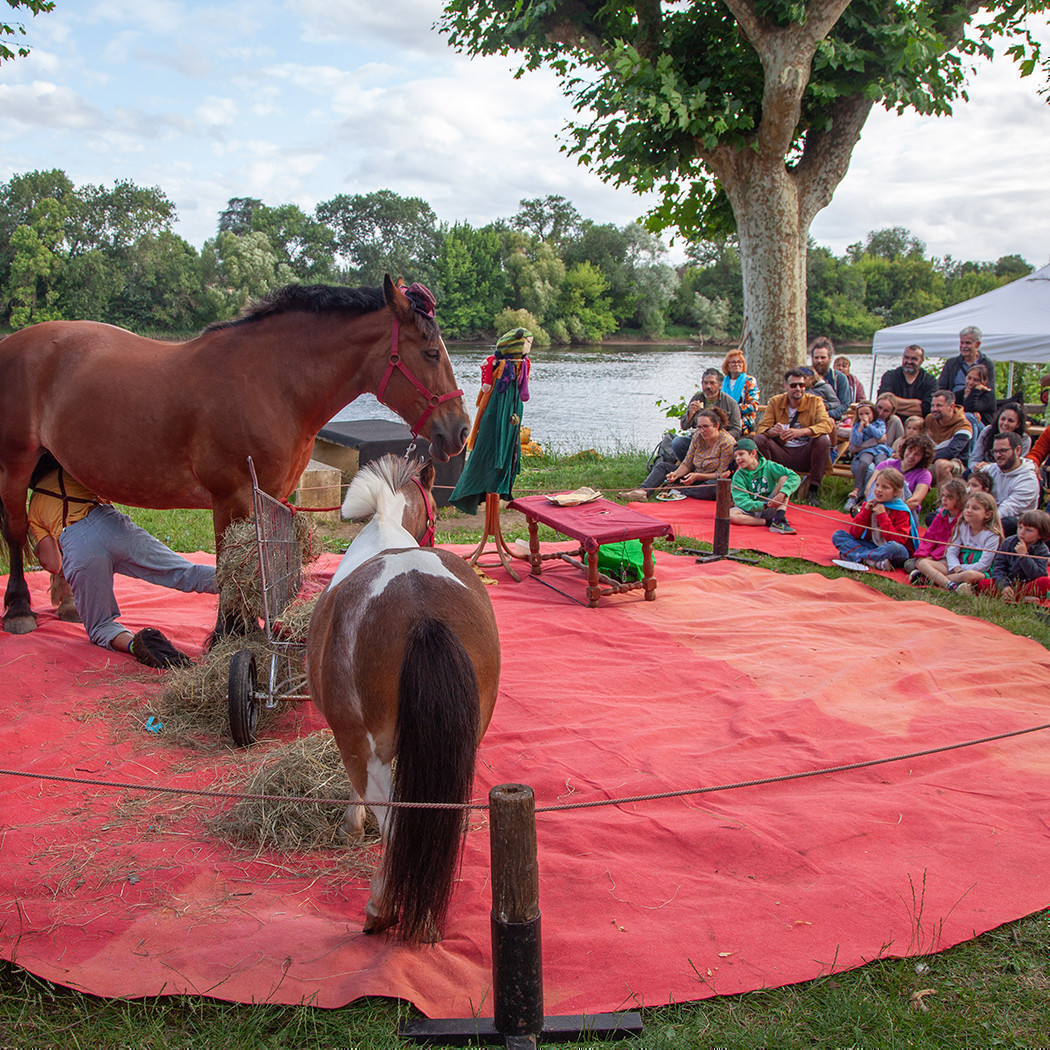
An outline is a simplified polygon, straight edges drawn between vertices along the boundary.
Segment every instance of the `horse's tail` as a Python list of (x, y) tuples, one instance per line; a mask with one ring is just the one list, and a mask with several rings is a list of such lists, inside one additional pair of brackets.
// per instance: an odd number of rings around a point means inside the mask
[(399, 525), (404, 505), (404, 497), (400, 496), (400, 491), (423, 466), (419, 460), (406, 461), (399, 457), (389, 454), (361, 468), (354, 477), (347, 491), (342, 507), (342, 516), (346, 519), (363, 518), (374, 514), (383, 525), (388, 521)]
[[(400, 675), (394, 801), (465, 803), (470, 802), (479, 733), (479, 690), (473, 666), (456, 633), (443, 621), (427, 618), (416, 624), (409, 633)], [(386, 847), (384, 899), (404, 938), (412, 943), (427, 939), (432, 922), (439, 934), (448, 908), (461, 856), (465, 818), (463, 809), (394, 808)]]

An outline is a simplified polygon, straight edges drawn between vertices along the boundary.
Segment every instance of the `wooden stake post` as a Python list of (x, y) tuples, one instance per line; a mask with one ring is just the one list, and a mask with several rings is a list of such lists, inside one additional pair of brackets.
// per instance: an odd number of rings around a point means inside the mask
[(534, 793), (529, 786), (504, 783), (491, 789), (489, 799), (492, 892), (493, 902), (491, 913), (494, 1017), (490, 1019), (413, 1019), (402, 1024), (401, 1035), (419, 1042), (441, 1042), (458, 1044), (503, 1042), (508, 1050), (533, 1050), (541, 1040), (557, 1041), (627, 1037), (641, 1033), (642, 1023), (638, 1012), (544, 1017), (538, 867)]
[(711, 553), (691, 551), (687, 553), (697, 553), (696, 562), (701, 564), (726, 559), (749, 563), (753, 563), (755, 559), (751, 559), (729, 550), (730, 510), (732, 503), (731, 490), (732, 478), (718, 478), (716, 488), (716, 505), (713, 537)]

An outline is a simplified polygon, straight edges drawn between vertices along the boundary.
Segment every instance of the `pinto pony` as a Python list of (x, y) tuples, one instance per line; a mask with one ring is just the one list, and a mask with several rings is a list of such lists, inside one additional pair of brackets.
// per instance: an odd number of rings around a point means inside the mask
[[(464, 446), (470, 425), (434, 315), (434, 299), (424, 286), (398, 287), (386, 276), (383, 289), (292, 285), (255, 304), (237, 319), (212, 325), (191, 341), (173, 344), (147, 339), (108, 325), (82, 321), (45, 322), (0, 339), (0, 524), (11, 562), (3, 626), (12, 633), (27, 633), (36, 627), (23, 572), (28, 481), (41, 455), (48, 449), (68, 473), (105, 500), (149, 508), (206, 508), (212, 510), (217, 557), (229, 522), (252, 515), (252, 486), (245, 462), (252, 455), (261, 488), (276, 499), (289, 497), (309, 460), (315, 435), (343, 406), (370, 391), (430, 441), (432, 457), (444, 462)], [(217, 630), (223, 633), (230, 626), (221, 608)]]
[[(489, 597), (473, 570), (457, 555), (441, 549), (422, 549), (402, 525), (405, 501), (401, 490), (413, 468), (389, 456), (363, 469), (352, 482), (342, 509), (345, 517), (375, 516), (355, 539), (314, 610), (306, 643), (310, 694), (331, 727), (358, 801), (347, 809), (346, 829), (353, 838), (362, 837), (366, 805), (378, 801), (467, 803), (471, 797), (477, 747), (489, 723), (497, 695), (501, 655), (497, 628)], [(385, 851), (370, 888), (364, 932), (379, 932), (396, 925), (405, 941), (418, 942), (438, 940), (451, 896), (462, 848), (465, 814), (461, 809), (373, 806)]]

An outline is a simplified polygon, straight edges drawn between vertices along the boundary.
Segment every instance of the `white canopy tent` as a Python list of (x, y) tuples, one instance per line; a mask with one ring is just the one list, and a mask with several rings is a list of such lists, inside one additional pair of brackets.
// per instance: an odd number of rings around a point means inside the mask
[(958, 353), (958, 336), (962, 328), (972, 325), (982, 329), (981, 352), (994, 361), (1047, 363), (1050, 359), (1050, 264), (1011, 283), (981, 295), (908, 322), (883, 329), (874, 334), (872, 355), (900, 354), (907, 345), (916, 344), (923, 348), (927, 357), (948, 358)]
[(879, 330), (873, 336), (871, 389), (875, 388), (878, 355), (900, 354), (906, 346), (914, 344), (922, 347), (927, 358), (948, 358), (958, 353), (958, 338), (960, 330), (972, 324), (982, 330), (981, 350), (990, 360), (1010, 362), (1007, 389), (1013, 389), (1013, 362), (1050, 363), (1050, 264), (1026, 276), (984, 294), (905, 323)]

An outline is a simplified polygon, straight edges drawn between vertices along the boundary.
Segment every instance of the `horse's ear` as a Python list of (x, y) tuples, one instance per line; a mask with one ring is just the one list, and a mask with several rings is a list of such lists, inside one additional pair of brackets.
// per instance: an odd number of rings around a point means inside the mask
[(389, 274), (384, 274), (384, 300), (393, 311), (399, 321), (406, 322), (412, 318), (413, 309), (412, 304), (402, 289), (393, 282)]
[(436, 469), (433, 461), (428, 459), (424, 463), (419, 473), (419, 480), (428, 491), (432, 489), (436, 476)]

